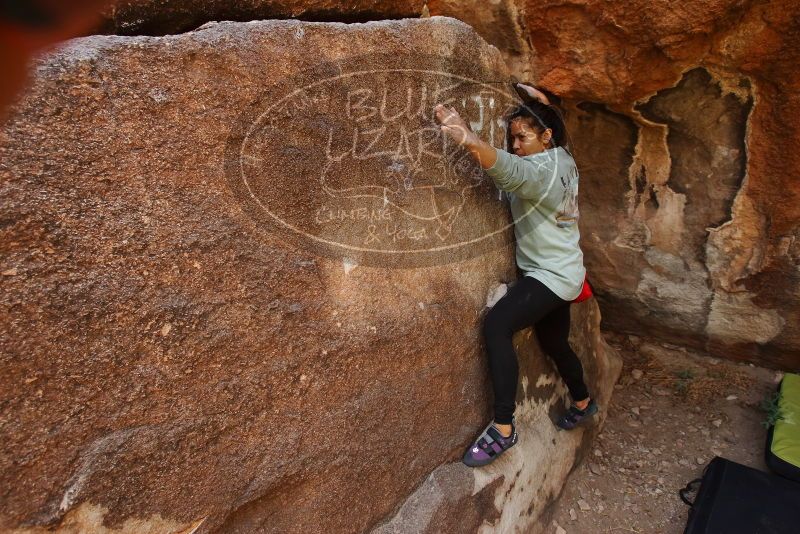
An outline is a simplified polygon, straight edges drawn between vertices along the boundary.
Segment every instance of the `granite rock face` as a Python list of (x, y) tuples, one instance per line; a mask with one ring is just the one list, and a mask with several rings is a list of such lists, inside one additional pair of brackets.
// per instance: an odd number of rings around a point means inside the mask
[[(486, 82), (509, 78), (501, 56), (464, 23), (437, 18), (351, 25), (289, 21), (208, 24), (198, 31), (167, 37), (94, 36), (75, 40), (37, 61), (33, 84), (0, 129), (1, 268), (0, 317), (0, 529), (4, 532), (313, 532), (360, 532), (423, 524), (432, 532), (466, 518), (471, 526), (535, 525), (598, 427), (557, 435), (548, 417), (567, 395), (549, 362), (537, 352), (529, 331), (518, 334), (522, 382), (519, 393), (521, 444), (488, 470), (471, 470), (459, 463), (464, 449), (489, 419), (491, 393), (480, 331), (488, 293), (515, 277), (509, 213), (486, 176), (435, 131), (430, 113), (436, 100), (455, 104), (488, 141), (504, 139), (498, 120), (509, 96)], [(595, 301), (573, 307), (573, 342), (584, 363), (591, 391), (607, 406), (620, 361), (601, 339)]]
[[(800, 107), (798, 63), (800, 56), (800, 4), (787, 0), (768, 2), (729, 0), (687, 3), (637, 1), (617, 4), (597, 0), (529, 2), (520, 0), (505, 8), (507, 14), (519, 13), (516, 37), (503, 53), (515, 54), (520, 42), (527, 42), (532, 65), (529, 78), (562, 96), (581, 176), (582, 235), (587, 266), (600, 296), (604, 327), (704, 349), (719, 357), (749, 360), (764, 365), (792, 369), (800, 365), (800, 269), (800, 225), (800, 189), (796, 177), (800, 171), (800, 157), (794, 148), (800, 140)], [(465, 21), (489, 38), (479, 11), (442, 8), (445, 13)]]

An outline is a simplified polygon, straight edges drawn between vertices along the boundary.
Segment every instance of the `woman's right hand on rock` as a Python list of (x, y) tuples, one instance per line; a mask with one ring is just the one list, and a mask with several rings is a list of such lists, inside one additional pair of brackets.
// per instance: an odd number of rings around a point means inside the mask
[(454, 140), (457, 144), (469, 147), (470, 145), (474, 144), (479, 140), (477, 136), (469, 127), (454, 108), (439, 104), (434, 107), (435, 117), (441, 125), (440, 129)]

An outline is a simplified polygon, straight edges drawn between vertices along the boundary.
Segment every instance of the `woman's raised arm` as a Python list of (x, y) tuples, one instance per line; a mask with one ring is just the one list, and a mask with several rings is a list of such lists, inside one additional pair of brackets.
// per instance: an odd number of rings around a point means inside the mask
[(448, 135), (458, 144), (464, 146), (483, 169), (491, 168), (495, 164), (497, 157), (496, 149), (489, 144), (481, 140), (469, 127), (454, 108), (438, 104), (434, 109), (436, 118), (440, 122), (442, 131)]

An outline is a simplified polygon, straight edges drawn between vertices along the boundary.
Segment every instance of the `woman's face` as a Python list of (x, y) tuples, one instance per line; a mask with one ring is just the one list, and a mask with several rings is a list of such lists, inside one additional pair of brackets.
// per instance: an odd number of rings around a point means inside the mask
[(528, 120), (521, 118), (515, 118), (510, 125), (513, 152), (518, 156), (526, 156), (542, 152), (550, 147), (552, 132), (549, 128), (539, 134), (535, 131)]

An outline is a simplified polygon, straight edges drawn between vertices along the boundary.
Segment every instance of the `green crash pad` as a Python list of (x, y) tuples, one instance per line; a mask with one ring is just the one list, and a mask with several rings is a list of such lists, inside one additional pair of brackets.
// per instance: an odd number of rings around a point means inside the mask
[(779, 418), (769, 432), (766, 456), (767, 465), (776, 472), (788, 478), (800, 481), (800, 375), (787, 373), (780, 384), (778, 401), (779, 413)]

